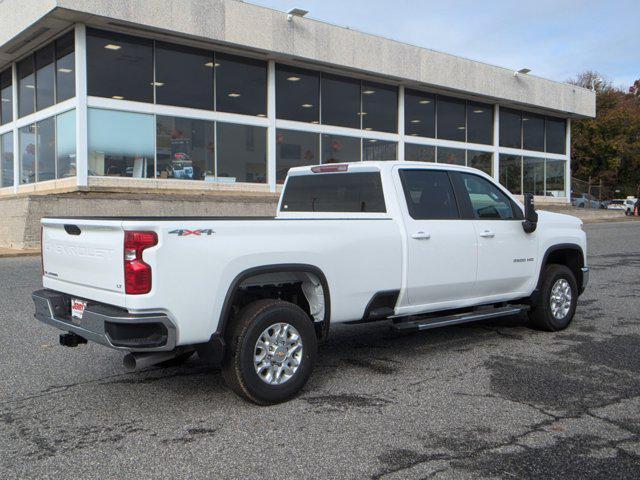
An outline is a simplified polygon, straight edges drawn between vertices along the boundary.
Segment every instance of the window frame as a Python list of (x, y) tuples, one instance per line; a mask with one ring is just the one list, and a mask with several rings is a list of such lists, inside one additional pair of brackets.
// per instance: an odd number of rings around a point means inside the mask
[[(407, 168), (401, 167), (397, 170), (404, 199), (404, 204), (406, 211), (410, 218), (416, 221), (458, 221), (464, 219), (462, 207), (460, 203), (453, 179), (450, 170), (443, 169), (421, 168)], [(457, 213), (457, 217), (441, 218), (415, 218), (411, 208), (407, 196), (408, 194), (404, 177), (404, 172), (432, 172), (445, 173), (449, 181), (455, 202)]]
[[(524, 220), (524, 213), (517, 203), (513, 200), (508, 192), (499, 184), (482, 176), (472, 172), (462, 171), (450, 171), (450, 174), (456, 195), (460, 199), (462, 218), (465, 220), (490, 221), (520, 221)], [(512, 210), (513, 218), (507, 219), (487, 219), (477, 218), (475, 214), (469, 193), (464, 183), (462, 176), (464, 174), (477, 177), (489, 183), (496, 188), (507, 198)]]

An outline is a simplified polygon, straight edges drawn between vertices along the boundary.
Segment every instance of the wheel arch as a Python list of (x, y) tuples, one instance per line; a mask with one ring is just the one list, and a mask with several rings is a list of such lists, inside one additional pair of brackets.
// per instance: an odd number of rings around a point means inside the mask
[(542, 281), (542, 273), (545, 267), (550, 264), (557, 264), (564, 265), (571, 269), (575, 276), (579, 291), (582, 291), (583, 279), (582, 269), (585, 265), (585, 257), (584, 252), (581, 246), (575, 243), (564, 243), (550, 246), (545, 252), (542, 260), (538, 274), (538, 278), (532, 298), (539, 294)]
[(326, 337), (329, 329), (331, 314), (331, 302), (329, 286), (324, 272), (316, 266), (308, 264), (303, 264), (294, 263), (290, 264), (276, 264), (253, 267), (240, 272), (231, 283), (228, 289), (221, 309), (215, 334), (213, 335), (223, 339), (231, 316), (234, 299), (242, 284), (251, 278), (263, 275), (283, 273), (301, 273), (313, 275), (317, 278), (321, 285), (324, 302), (324, 316), (322, 321), (314, 324), (320, 340)]

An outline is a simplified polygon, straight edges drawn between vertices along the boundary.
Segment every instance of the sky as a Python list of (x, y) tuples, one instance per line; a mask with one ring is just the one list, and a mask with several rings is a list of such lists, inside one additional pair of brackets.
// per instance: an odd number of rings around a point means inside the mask
[(640, 0), (583, 1), (569, 0), (489, 1), (474, 0), (249, 0), (252, 3), (284, 11), (296, 7), (308, 10), (311, 18), (416, 45), (512, 69), (530, 68), (535, 75), (559, 81), (565, 81), (586, 70), (595, 70), (609, 78), (615, 86), (629, 87), (636, 79), (640, 79)]

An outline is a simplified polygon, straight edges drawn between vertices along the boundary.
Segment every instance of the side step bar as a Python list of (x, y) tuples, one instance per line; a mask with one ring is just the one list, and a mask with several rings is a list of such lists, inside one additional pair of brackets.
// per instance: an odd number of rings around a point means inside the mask
[(467, 323), (496, 318), (519, 315), (531, 309), (528, 305), (510, 305), (510, 306), (479, 309), (467, 312), (437, 317), (419, 317), (413, 316), (406, 319), (398, 321), (393, 325), (393, 329), (398, 332), (417, 331), (441, 327)]

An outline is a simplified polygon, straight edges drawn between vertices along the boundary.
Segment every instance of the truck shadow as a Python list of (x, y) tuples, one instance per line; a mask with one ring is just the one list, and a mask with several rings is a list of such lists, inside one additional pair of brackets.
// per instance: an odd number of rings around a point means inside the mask
[[(337, 325), (333, 327), (328, 339), (320, 344), (316, 366), (311, 380), (316, 387), (321, 386), (338, 371), (343, 374), (346, 370), (364, 370), (375, 375), (390, 375), (399, 372), (407, 362), (449, 351), (467, 351), (481, 345), (503, 339), (522, 340), (528, 334), (534, 334), (526, 327), (523, 317), (510, 317), (501, 319), (402, 334), (393, 332), (390, 322), (385, 321), (359, 325)], [(162, 388), (179, 393), (185, 397), (218, 394), (226, 395), (227, 391), (218, 366), (206, 364), (195, 356), (185, 364), (177, 367), (153, 367), (137, 372), (126, 374), (103, 383), (109, 385), (147, 385), (162, 384)]]

